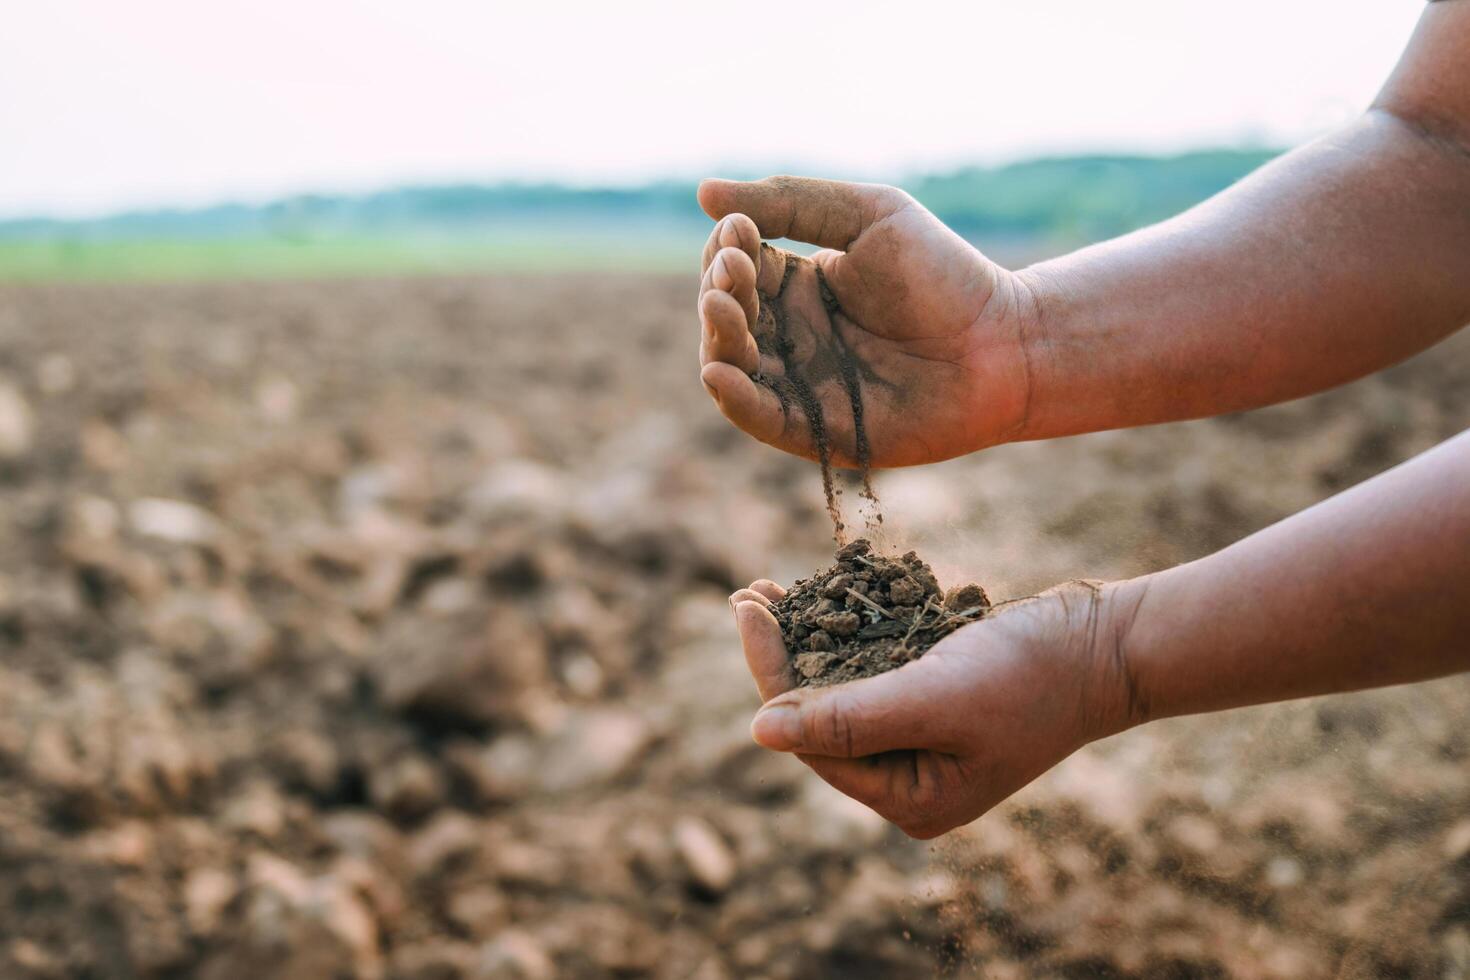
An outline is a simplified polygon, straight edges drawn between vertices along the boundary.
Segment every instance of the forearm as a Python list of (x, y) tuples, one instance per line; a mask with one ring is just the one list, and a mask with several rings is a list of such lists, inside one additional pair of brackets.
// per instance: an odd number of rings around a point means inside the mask
[(1387, 112), (1375, 111), (1347, 130), (1290, 154), (1198, 208), (1161, 225), (1025, 270), (1019, 276), (1031, 295), (1035, 319), (1026, 341), (1033, 389), (1021, 440), (1221, 414), (1294, 398), (1346, 382), (1420, 351), (1470, 320), (1470, 150), (1461, 155)]
[(1405, 683), (1470, 669), (1470, 432), (1395, 469), (1202, 560), (1121, 584), (1115, 595), (1121, 623), (1116, 632), (1132, 698), (1132, 722), (1325, 693)]

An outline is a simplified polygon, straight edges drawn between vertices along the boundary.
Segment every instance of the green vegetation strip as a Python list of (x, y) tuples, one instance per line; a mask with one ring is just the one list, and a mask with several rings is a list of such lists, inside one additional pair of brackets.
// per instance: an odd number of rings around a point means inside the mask
[[(0, 280), (76, 280), (325, 277), (492, 271), (553, 272), (581, 270), (690, 271), (710, 225), (697, 208), (693, 182), (665, 182), (636, 188), (587, 188), (518, 184), (406, 187), (365, 195), (305, 195), (261, 205), (229, 204), (194, 210), (139, 211), (77, 221), (40, 218), (0, 221)], [(1274, 156), (1270, 150), (1220, 150), (1169, 157), (1091, 156), (1032, 160), (997, 168), (970, 168), (904, 181), (913, 194), (951, 227), (1001, 260), (1025, 259), (1113, 236), (1167, 218), (1224, 189)]]
[(542, 272), (609, 270), (630, 271), (687, 271), (702, 243), (668, 238), (614, 242), (591, 239), (415, 239), (384, 236), (302, 240), (261, 237), (213, 239), (124, 239), (29, 241), (0, 241), (0, 281), (146, 281), (236, 278), (300, 278), (464, 273), (482, 271)]

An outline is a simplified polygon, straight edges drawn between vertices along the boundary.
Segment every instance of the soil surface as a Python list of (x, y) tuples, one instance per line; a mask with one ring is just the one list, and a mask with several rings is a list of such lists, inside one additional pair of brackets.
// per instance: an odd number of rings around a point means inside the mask
[(919, 658), (934, 644), (957, 629), (985, 616), (991, 604), (983, 589), (974, 583), (943, 592), (931, 569), (911, 551), (896, 559), (876, 554), (867, 539), (859, 539), (837, 549), (835, 564), (810, 578), (797, 581), (772, 608), (792, 657), (798, 686), (825, 686), (880, 674)]
[[(812, 467), (736, 432), (711, 405), (689, 362), (698, 335), (687, 278), (589, 275), (112, 286), (0, 286), (0, 978), (480, 980), (966, 977), (970, 978), (1463, 977), (1470, 949), (1470, 677), (1156, 723), (1086, 748), (975, 823), (932, 843), (913, 842), (789, 758), (752, 745), (748, 727), (759, 702), (736, 639), (726, 596), (762, 576), (788, 583), (831, 561), (831, 531)], [(944, 583), (966, 570), (995, 594), (1022, 595), (1070, 578), (1120, 578), (1203, 556), (1470, 427), (1470, 333), (1370, 379), (1307, 400), (1221, 419), (1001, 447), (937, 466), (878, 474), (891, 537), (920, 552)]]

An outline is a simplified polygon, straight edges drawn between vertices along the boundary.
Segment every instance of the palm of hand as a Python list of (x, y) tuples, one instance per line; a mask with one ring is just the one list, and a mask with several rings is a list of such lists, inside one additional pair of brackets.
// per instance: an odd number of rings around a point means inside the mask
[(1013, 283), (1006, 274), (908, 197), (885, 187), (859, 216), (855, 237), (821, 227), (808, 237), (843, 242), (846, 250), (824, 249), (808, 259), (761, 243), (755, 222), (739, 212), (725, 217), (715, 229), (705, 255), (706, 273), (700, 303), (705, 330), (703, 378), (728, 417), (751, 434), (788, 452), (845, 466), (899, 466), (948, 458), (1000, 440), (1019, 418), (1026, 385)]
[(1126, 682), (1098, 639), (1108, 634), (1115, 615), (1109, 595), (1086, 584), (1071, 584), (953, 633), (918, 660), (885, 674), (833, 687), (796, 689), (789, 656), (768, 605), (783, 593), (773, 582), (760, 581), (732, 596), (745, 655), (765, 705), (752, 730), (765, 747), (793, 752), (826, 782), (878, 812), (913, 837), (930, 838), (973, 820), (1087, 742), (1119, 731), (1129, 723)]

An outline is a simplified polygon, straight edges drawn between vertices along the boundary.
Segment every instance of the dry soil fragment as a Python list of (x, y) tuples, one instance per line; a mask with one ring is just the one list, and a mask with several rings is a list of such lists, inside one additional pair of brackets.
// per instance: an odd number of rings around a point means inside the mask
[(709, 893), (718, 895), (727, 890), (735, 877), (737, 869), (735, 857), (718, 833), (707, 823), (699, 818), (686, 816), (680, 819), (672, 829), (675, 847), (691, 878), (696, 885)]
[(773, 608), (788, 649), (793, 652), (798, 686), (825, 686), (885, 672), (917, 658), (950, 632), (983, 617), (991, 606), (982, 588), (973, 584), (957, 587), (945, 595), (927, 564), (910, 551), (897, 559), (874, 554), (867, 541), (860, 538), (838, 549), (834, 566), (794, 585)]
[(990, 607), (990, 602), (984, 590), (974, 583), (952, 588), (946, 595), (944, 603), (945, 608), (956, 612), (973, 608), (986, 608)]
[(30, 450), (34, 441), (35, 418), (30, 406), (19, 389), (7, 382), (0, 381), (0, 459), (10, 460), (25, 456)]

